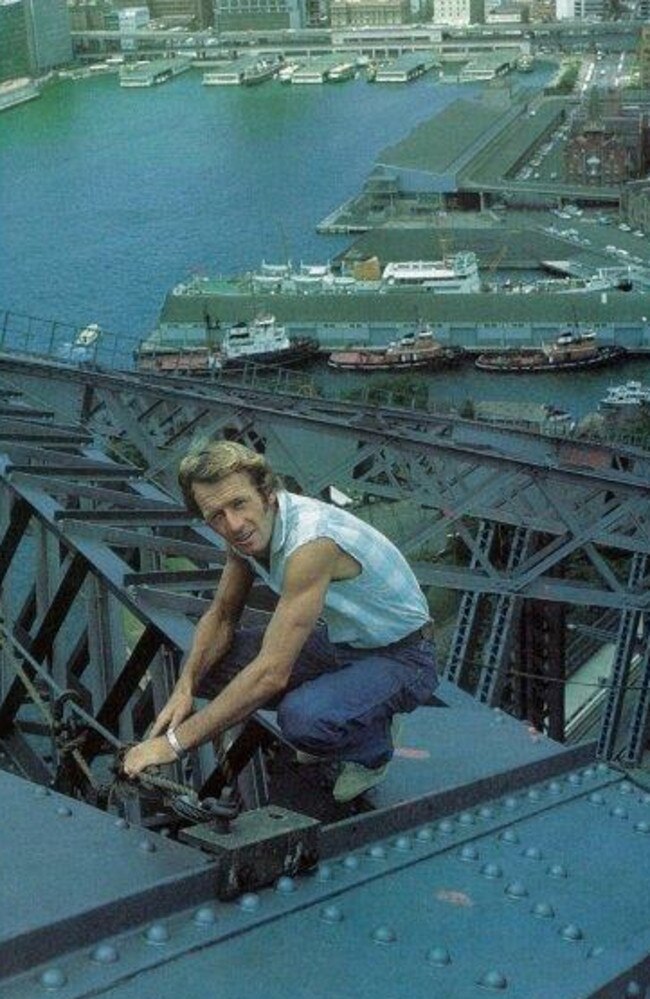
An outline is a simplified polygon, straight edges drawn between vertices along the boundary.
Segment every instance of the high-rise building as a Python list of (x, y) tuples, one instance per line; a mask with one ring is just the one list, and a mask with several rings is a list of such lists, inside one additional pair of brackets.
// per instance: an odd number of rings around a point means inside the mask
[(0, 0), (0, 83), (10, 79), (25, 77), (30, 75), (30, 59), (25, 26), (25, 18), (23, 0)]
[(94, 31), (109, 30), (109, 25), (116, 20), (117, 14), (114, 0), (68, 0), (68, 7), (72, 31)]
[(185, 25), (193, 29), (203, 29), (214, 25), (214, 5), (213, 0), (148, 0), (148, 5), (152, 18), (157, 20), (164, 19), (166, 23), (172, 24)]
[(589, 20), (600, 20), (604, 19), (606, 7), (606, 0), (557, 0), (556, 5), (556, 20), (570, 19)]
[(300, 29), (306, 26), (306, 0), (216, 0), (215, 9), (216, 23), (220, 31), (292, 29)]
[(640, 82), (642, 87), (646, 88), (650, 87), (650, 25), (643, 25), (641, 29), (641, 35), (638, 52), (638, 59), (640, 75)]
[(485, 5), (484, 0), (433, 0), (433, 20), (436, 24), (459, 26), (485, 22)]
[(407, 23), (411, 20), (411, 9), (409, 0), (331, 0), (330, 7), (331, 28), (339, 28), (349, 26), (373, 26), (396, 25)]

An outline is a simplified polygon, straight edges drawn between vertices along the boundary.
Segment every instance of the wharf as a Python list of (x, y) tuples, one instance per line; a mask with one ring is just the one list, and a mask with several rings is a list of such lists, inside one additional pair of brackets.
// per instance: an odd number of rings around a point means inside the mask
[(191, 58), (182, 56), (127, 64), (120, 67), (119, 76), (120, 86), (128, 88), (147, 87), (164, 83), (176, 76), (188, 71), (191, 67)]
[(19, 78), (0, 83), (0, 111), (8, 109), (17, 105), (39, 97), (40, 93), (39, 89), (35, 82), (29, 78)]
[(433, 55), (420, 52), (418, 53), (406, 53), (387, 63), (378, 66), (374, 76), (374, 82), (381, 83), (407, 83), (418, 78), (434, 68), (440, 68), (440, 63)]
[(231, 60), (211, 69), (203, 74), (202, 83), (209, 86), (234, 86), (261, 83), (269, 79), (277, 73), (282, 64), (280, 57), (264, 57), (247, 55)]
[(356, 64), (352, 55), (340, 53), (333, 54), (319, 57), (305, 62), (296, 70), (291, 79), (292, 84), (318, 84), (353, 78), (355, 72)]

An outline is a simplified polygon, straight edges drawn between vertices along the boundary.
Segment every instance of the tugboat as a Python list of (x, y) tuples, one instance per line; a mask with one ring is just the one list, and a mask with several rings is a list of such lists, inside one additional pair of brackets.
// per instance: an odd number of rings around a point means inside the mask
[(327, 360), (328, 366), (339, 370), (367, 372), (412, 370), (450, 366), (459, 361), (462, 353), (459, 349), (443, 346), (434, 337), (431, 331), (426, 328), (411, 336), (407, 336), (382, 348), (369, 348), (361, 347), (354, 350), (332, 352)]
[(531, 373), (576, 370), (601, 366), (622, 361), (628, 352), (624, 348), (616, 345), (597, 345), (595, 331), (584, 332), (563, 332), (552, 343), (543, 345), (541, 349), (507, 351), (502, 353), (487, 353), (479, 355), (475, 362), (477, 369), (496, 372)]
[(318, 342), (312, 338), (290, 339), (285, 327), (277, 324), (274, 317), (270, 315), (262, 315), (247, 323), (239, 323), (230, 327), (224, 332), (219, 348), (218, 354), (210, 355), (210, 367), (227, 370), (241, 370), (248, 364), (256, 364), (276, 367), (303, 364), (315, 358), (319, 351)]

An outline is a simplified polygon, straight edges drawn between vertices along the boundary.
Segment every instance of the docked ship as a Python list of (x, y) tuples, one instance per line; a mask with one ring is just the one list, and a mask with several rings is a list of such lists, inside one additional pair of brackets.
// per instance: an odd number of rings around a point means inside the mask
[(577, 370), (601, 366), (623, 360), (627, 352), (623, 347), (611, 344), (605, 345), (598, 345), (595, 331), (590, 330), (583, 332), (563, 332), (555, 340), (548, 344), (543, 344), (541, 350), (516, 350), (501, 352), (480, 354), (474, 363), (477, 368), (488, 371), (522, 373), (553, 372), (563, 370)]
[(605, 410), (638, 410), (644, 406), (650, 407), (650, 386), (645, 386), (639, 381), (629, 380), (623, 384), (609, 387), (605, 396), (599, 403), (599, 408)]
[(422, 369), (435, 369), (452, 366), (460, 361), (462, 351), (457, 348), (445, 347), (437, 341), (430, 330), (423, 329), (414, 334), (390, 343), (385, 348), (369, 348), (361, 347), (349, 350), (333, 351), (328, 358), (328, 366), (338, 370), (374, 373), (379, 372), (407, 371)]
[(356, 69), (354, 62), (342, 62), (333, 66), (327, 73), (327, 82), (341, 82), (354, 78)]
[(150, 340), (144, 341), (136, 353), (136, 364), (139, 370), (160, 373), (175, 374), (209, 375), (220, 370), (242, 370), (248, 365), (262, 365), (266, 367), (281, 367), (305, 364), (317, 356), (319, 349), (317, 341), (310, 338), (289, 338), (285, 327), (278, 324), (272, 315), (259, 315), (250, 322), (242, 322), (234, 324), (222, 331), (219, 341), (188, 344), (178, 349), (171, 349), (164, 343)]

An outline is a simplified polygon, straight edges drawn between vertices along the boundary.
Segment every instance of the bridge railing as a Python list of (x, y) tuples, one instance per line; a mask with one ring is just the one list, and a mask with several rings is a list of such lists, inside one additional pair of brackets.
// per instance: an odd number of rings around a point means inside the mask
[(140, 338), (131, 337), (105, 330), (91, 323), (84, 326), (2, 309), (0, 313), (0, 350), (81, 365), (97, 365), (109, 368), (121, 369), (133, 367), (133, 355)]

